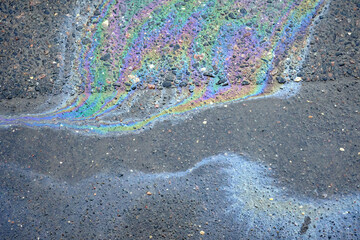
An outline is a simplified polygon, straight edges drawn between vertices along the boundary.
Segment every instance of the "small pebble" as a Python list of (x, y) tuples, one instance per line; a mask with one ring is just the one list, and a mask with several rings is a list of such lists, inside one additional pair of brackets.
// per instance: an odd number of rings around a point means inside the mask
[(109, 21), (107, 20), (105, 20), (102, 24), (103, 27), (106, 28), (109, 26)]
[(299, 82), (303, 79), (300, 77), (296, 77), (294, 80), (294, 82)]

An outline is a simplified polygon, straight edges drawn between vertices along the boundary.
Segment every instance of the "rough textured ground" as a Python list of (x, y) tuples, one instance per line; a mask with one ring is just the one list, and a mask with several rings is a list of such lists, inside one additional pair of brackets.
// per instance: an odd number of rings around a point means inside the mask
[(1, 39), (0, 37), (1, 46), (0, 50), (1, 54), (0, 62), (1, 68), (1, 90), (0, 99), (25, 98), (25, 99), (34, 98), (42, 95), (57, 94), (61, 89), (61, 83), (56, 84), (59, 75), (59, 71), (64, 63), (64, 59), (62, 59), (62, 48), (65, 43), (62, 35), (67, 33), (64, 30), (67, 14), (71, 13), (72, 3), (69, 1), (41, 1), (35, 0), (19, 3), (12, 1), (2, 1), (0, 5), (1, 17)]
[[(314, 29), (314, 35), (310, 45), (310, 53), (299, 75), (305, 80), (298, 94), (288, 99), (266, 98), (230, 104), (205, 110), (175, 124), (169, 121), (158, 123), (151, 129), (135, 134), (113, 137), (84, 136), (61, 130), (23, 128), (16, 126), (0, 129), (0, 187), (1, 191), (0, 200), (0, 235), (7, 239), (20, 239), (25, 237), (51, 239), (87, 238), (106, 239), (112, 238), (127, 239), (239, 239), (247, 238), (308, 239), (359, 239), (360, 223), (359, 203), (360, 179), (360, 113), (359, 52), (360, 4), (355, 1), (331, 1), (329, 10)], [(28, 91), (31, 84), (36, 85), (35, 78), (17, 83), (8, 81), (13, 74), (23, 74), (17, 70), (9, 70), (15, 57), (1, 56), (1, 86), (1, 113), (31, 110), (53, 94), (51, 90), (53, 85), (45, 83), (45, 77), (37, 80), (46, 91)], [(12, 18), (15, 26), (17, 19), (16, 4), (1, 3), (1, 8), (7, 17), (1, 16), (3, 29), (15, 28), (7, 21)], [(1, 49), (14, 52), (16, 44), (11, 41), (17, 36), (10, 34), (2, 37)], [(38, 68), (32, 70), (35, 77), (44, 71), (56, 73), (56, 65), (53, 69), (39, 64)], [(43, 4), (37, 3), (34, 7), (28, 6), (44, 18), (47, 14), (40, 14)], [(30, 61), (36, 61), (36, 56), (29, 52)], [(52, 11), (66, 14), (67, 10), (61, 9)], [(18, 29), (19, 35), (27, 33), (24, 29)], [(49, 24), (57, 24), (57, 20), (48, 20)], [(48, 62), (55, 57), (49, 52)], [(16, 101), (23, 102), (19, 110)]]

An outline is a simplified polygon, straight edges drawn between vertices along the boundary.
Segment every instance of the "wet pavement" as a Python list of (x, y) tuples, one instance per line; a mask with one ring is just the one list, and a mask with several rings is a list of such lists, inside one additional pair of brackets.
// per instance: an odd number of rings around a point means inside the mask
[[(228, 68), (220, 70), (214, 78), (208, 73), (196, 76), (197, 68), (176, 70), (178, 74), (193, 70), (185, 85), (160, 73), (148, 72), (145, 81), (137, 72), (129, 73), (129, 79), (112, 84), (117, 93), (128, 95), (123, 102), (108, 101), (112, 92), (97, 85), (82, 88), (79, 79), (91, 83), (93, 78), (76, 77), (76, 55), (85, 56), (76, 44), (84, 45), (82, 33), (70, 33), (79, 24), (92, 28), (88, 18), (101, 30), (111, 27), (112, 19), (93, 20), (93, 16), (101, 16), (102, 9), (123, 2), (119, 1), (90, 4), (85, 1), (72, 3), (31, 1), (23, 5), (9, 1), (1, 4), (2, 16), (1, 97), (0, 160), (0, 235), (5, 239), (191, 239), (359, 239), (360, 223), (360, 192), (359, 71), (359, 4), (355, 1), (323, 1), (311, 20), (308, 31), (283, 30), (294, 34), (305, 35), (296, 42), (285, 42), (278, 60), (258, 60), (268, 66), (267, 61), (278, 62), (275, 73), (271, 66), (265, 82), (259, 83), (258, 75), (252, 75), (251, 58), (248, 67), (245, 62), (241, 78), (221, 80), (218, 76), (223, 71), (231, 72), (237, 66), (225, 63)], [(35, 12), (63, 44), (54, 45), (54, 53), (45, 54), (45, 45), (53, 45), (51, 33), (31, 37), (42, 59), (46, 56), (53, 65), (44, 64), (27, 71), (21, 57), (4, 53), (4, 49), (15, 53), (18, 46), (27, 50), (29, 60), (40, 61), (20, 36), (25, 36), (31, 27), (40, 31), (29, 18), (27, 11)], [(242, 5), (245, 1), (238, 1), (238, 15), (216, 15), (216, 23), (233, 23), (252, 14), (249, 8), (245, 14)], [(116, 9), (126, 16), (132, 8), (136, 12), (147, 8), (133, 0), (134, 7), (115, 8), (111, 17), (117, 17)], [(291, 55), (287, 50), (301, 47), (304, 41), (309, 47), (306, 53)], [(185, 10), (189, 1), (170, 1), (178, 11)], [(227, 4), (222, 1), (208, 1), (210, 5), (215, 2), (221, 11), (228, 11)], [(91, 65), (95, 69), (109, 68), (102, 60)], [(290, 55), (293, 59), (304, 59), (301, 63), (285, 64)], [(162, 65), (162, 61), (148, 60), (147, 67)], [(40, 74), (50, 75), (46, 71), (53, 72), (54, 83)], [(265, 9), (277, 13), (273, 5), (261, 5)], [(315, 4), (322, 1), (294, 1), (296, 6), (306, 2)], [(245, 92), (237, 94), (235, 86), (244, 86)], [(128, 67), (136, 60), (124, 57)], [(28, 72), (25, 82), (19, 76), (23, 71)], [(194, 61), (202, 58), (195, 48)], [(206, 57), (199, 62), (208, 69)], [(211, 94), (201, 94), (203, 89), (212, 90)], [(167, 52), (179, 59), (182, 54)], [(264, 91), (256, 92), (258, 85), (263, 86)], [(97, 104), (99, 98), (110, 104)], [(85, 101), (90, 107), (86, 108), (79, 104)], [(39, 86), (46, 90), (38, 91), (32, 87)], [(168, 0), (157, 4), (168, 5)], [(240, 33), (248, 36), (247, 29)], [(160, 16), (172, 16), (161, 12)], [(148, 79), (160, 79), (153, 82)], [(166, 81), (171, 83), (168, 89)]]

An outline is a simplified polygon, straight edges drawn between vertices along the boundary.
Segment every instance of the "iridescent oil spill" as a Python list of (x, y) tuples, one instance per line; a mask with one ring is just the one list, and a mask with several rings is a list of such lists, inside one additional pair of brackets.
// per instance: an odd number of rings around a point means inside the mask
[(40, 114), (14, 117), (0, 116), (0, 126), (23, 125), (37, 127), (66, 128), (86, 133), (122, 133), (142, 129), (157, 120), (167, 118), (171, 119), (190, 111), (227, 102), (277, 94), (292, 81), (303, 60), (307, 41), (310, 35), (309, 29), (314, 18), (319, 14), (325, 3), (323, 0), (294, 0), (272, 1), (254, 0), (225, 1), (221, 0), (199, 1), (165, 1), (133, 1), (105, 0), (94, 12), (83, 28), (82, 36), (78, 40), (79, 48), (71, 77), (82, 83), (76, 87), (77, 94), (73, 99), (55, 110)]

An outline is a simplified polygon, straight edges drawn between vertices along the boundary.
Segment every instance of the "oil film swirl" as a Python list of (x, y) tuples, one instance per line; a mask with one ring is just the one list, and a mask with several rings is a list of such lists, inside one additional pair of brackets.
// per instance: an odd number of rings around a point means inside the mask
[(292, 82), (293, 74), (301, 63), (309, 34), (309, 28), (315, 16), (317, 16), (325, 4), (325, 0), (285, 0), (281, 1), (245, 0), (232, 1), (214, 0), (207, 1), (179, 0), (139, 1), (105, 0), (94, 12), (83, 29), (75, 64), (73, 78), (80, 79), (81, 84), (78, 88), (78, 95), (64, 107), (42, 114), (13, 117), (0, 117), (0, 125), (6, 126), (10, 125), (45, 126), (53, 128), (62, 127), (79, 131), (94, 133), (125, 132), (143, 128), (156, 120), (181, 114), (210, 105), (232, 101), (270, 95), (278, 92), (283, 83)]

